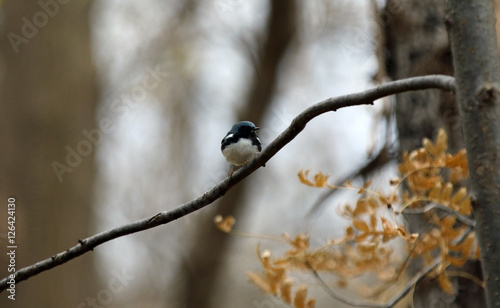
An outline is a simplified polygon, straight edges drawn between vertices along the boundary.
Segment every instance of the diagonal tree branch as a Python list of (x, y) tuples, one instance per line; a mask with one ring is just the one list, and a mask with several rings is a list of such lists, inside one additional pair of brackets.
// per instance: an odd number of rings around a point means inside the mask
[[(226, 178), (210, 190), (198, 198), (169, 211), (163, 211), (151, 217), (140, 220), (111, 229), (79, 241), (76, 245), (47, 259), (21, 269), (14, 274), (16, 284), (40, 273), (65, 263), (92, 250), (101, 244), (126, 235), (146, 230), (161, 225), (166, 224), (209, 205), (221, 197), (230, 189), (260, 167), (266, 164), (274, 155), (299, 134), (310, 120), (324, 113), (346, 107), (369, 104), (380, 98), (397, 93), (434, 88), (449, 91), (455, 91), (455, 83), (453, 77), (442, 75), (430, 75), (428, 76), (410, 78), (387, 83), (363, 92), (328, 99), (311, 106), (294, 118), (289, 127), (264, 149), (258, 157), (237, 171), (230, 177)], [(0, 280), (0, 292), (6, 290), (9, 286), (9, 276)]]

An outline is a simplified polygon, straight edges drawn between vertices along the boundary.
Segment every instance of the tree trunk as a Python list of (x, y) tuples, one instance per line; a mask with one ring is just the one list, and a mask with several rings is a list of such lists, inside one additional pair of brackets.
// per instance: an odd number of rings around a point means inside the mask
[[(94, 119), (96, 96), (94, 69), (91, 58), (88, 16), (90, 1), (59, 2), (64, 1), (4, 1), (2, 5), (3, 17), (3, 31), (0, 50), (1, 73), (0, 84), (0, 101), (2, 106), (0, 116), (0, 139), (2, 148), (0, 162), (1, 234), (7, 234), (7, 197), (15, 198), (16, 235), (15, 242), (17, 246), (15, 264), (17, 269), (37, 262), (76, 244), (78, 240), (89, 235), (94, 171), (93, 157), (95, 146), (81, 131), (95, 129)], [(76, 261), (37, 276), (17, 286), (15, 302), (7, 299), (8, 292), (4, 292), (0, 298), (0, 307), (75, 307), (97, 293), (89, 288), (96, 282), (92, 255), (86, 255)], [(2, 247), (0, 275), (7, 276), (6, 243), (2, 237)]]
[(495, 28), (495, 19), (492, 0), (477, 0), (472, 2), (457, 0), (450, 0), (447, 18), (452, 46), (457, 88), (458, 105), (463, 121), (464, 134), (470, 173), (470, 184), (475, 201), (473, 203), (474, 214), (477, 222), (476, 231), (479, 242), (483, 273), (486, 290), (486, 301), (489, 307), (500, 307), (500, 226), (499, 222), (500, 216), (500, 69)]
[[(444, 21), (445, 15), (445, 2), (438, 0), (406, 1), (389, 0), (382, 15), (382, 24), (385, 28), (386, 54), (386, 69), (390, 78), (394, 80), (404, 78), (429, 74), (442, 74), (453, 75), (452, 59), (447, 32)], [(409, 152), (421, 146), (423, 137), (433, 139), (439, 128), (443, 127), (448, 132), (449, 151), (454, 153), (463, 147), (461, 121), (455, 102), (455, 95), (437, 90), (425, 90), (427, 91), (410, 92), (396, 95), (395, 109), (399, 143), (399, 158), (405, 150)], [(484, 290), (468, 279), (458, 278), (453, 282), (459, 285), (462, 292), (454, 296), (447, 295), (441, 290), (436, 281), (429, 279), (424, 280), (417, 286), (414, 296), (415, 307), (459, 307), (484, 306)], [(417, 215), (407, 215), (410, 232), (425, 233), (429, 226), (426, 219)], [(476, 276), (481, 278), (481, 272), (477, 262), (469, 262), (461, 271), (467, 271)], [(416, 272), (420, 270), (422, 264), (415, 264), (411, 271)]]

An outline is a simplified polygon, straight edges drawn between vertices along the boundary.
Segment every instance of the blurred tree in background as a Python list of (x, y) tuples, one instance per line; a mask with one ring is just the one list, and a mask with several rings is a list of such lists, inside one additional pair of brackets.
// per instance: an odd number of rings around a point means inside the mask
[[(96, 129), (95, 117), (98, 94), (90, 43), (89, 12), (91, 1), (75, 1), (64, 5), (54, 2), (46, 11), (37, 1), (2, 1), (2, 29), (0, 53), (0, 138), (2, 145), (0, 157), (0, 194), (2, 201), (13, 195), (16, 200), (16, 265), (18, 269), (43, 259), (76, 244), (77, 240), (91, 234), (92, 220), (93, 186), (95, 175), (94, 157), (96, 148), (82, 132)], [(87, 255), (77, 261), (34, 278), (16, 288), (16, 301), (9, 300), (4, 292), (0, 297), (0, 307), (75, 307), (89, 295), (96, 292), (96, 272), (92, 255)], [(1, 238), (0, 273), (7, 277), (6, 235)], [(0, 232), (7, 235), (7, 211), (2, 205)], [(60, 162), (64, 167), (54, 169), (53, 162)]]
[[(270, 2), (270, 12), (262, 35), (258, 36), (252, 46), (256, 55), (252, 69), (249, 90), (246, 98), (242, 97), (243, 101), (237, 119), (246, 119), (255, 123), (262, 123), (265, 116), (269, 111), (279, 79), (279, 68), (295, 35), (297, 24), (296, 0), (278, 0)], [(207, 301), (215, 291), (218, 286), (210, 282), (217, 280), (220, 271), (220, 267), (224, 266), (225, 255), (229, 253), (228, 249), (230, 238), (222, 234), (213, 228), (213, 217), (220, 213), (239, 216), (244, 210), (245, 195), (248, 191), (248, 182), (243, 182), (225, 195), (217, 206), (211, 209), (211, 213), (199, 218), (198, 226), (199, 234), (192, 244), (193, 249), (189, 254), (188, 262), (193, 265), (190, 270), (197, 275), (188, 275), (189, 279), (186, 289), (186, 307), (212, 306)], [(213, 251), (211, 247), (218, 247)], [(199, 296), (192, 296), (193, 292)], [(215, 303), (213, 307), (219, 306)]]

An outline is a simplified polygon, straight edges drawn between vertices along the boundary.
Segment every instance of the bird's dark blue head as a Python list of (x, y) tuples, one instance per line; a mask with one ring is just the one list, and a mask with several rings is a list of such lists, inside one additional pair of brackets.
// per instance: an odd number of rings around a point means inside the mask
[(255, 131), (256, 131), (260, 128), (255, 126), (252, 122), (248, 121), (242, 121), (240, 122), (235, 124), (229, 132), (229, 134), (237, 134), (240, 136), (238, 137), (248, 138), (251, 136), (255, 135)]

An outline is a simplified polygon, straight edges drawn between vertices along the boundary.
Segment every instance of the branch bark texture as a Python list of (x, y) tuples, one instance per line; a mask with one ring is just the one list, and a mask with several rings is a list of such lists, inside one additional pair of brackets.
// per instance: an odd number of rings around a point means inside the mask
[(494, 10), (492, 0), (476, 0), (472, 1), (454, 0), (449, 0), (447, 21), (452, 49), (457, 87), (457, 99), (461, 116), (470, 174), (470, 184), (475, 201), (473, 205), (477, 224), (476, 228), (479, 242), (483, 273), (486, 289), (486, 298), (488, 307), (500, 307), (500, 176), (500, 74), (499, 67), (500, 61), (498, 57)]
[[(103, 232), (79, 241), (77, 245), (30, 266), (21, 269), (15, 273), (16, 284), (40, 273), (65, 263), (92, 250), (96, 247), (111, 240), (130, 234), (146, 230), (161, 225), (166, 224), (200, 209), (212, 203), (223, 195), (230, 189), (260, 167), (264, 165), (281, 149), (298, 135), (312, 119), (324, 113), (346, 107), (353, 106), (371, 104), (379, 98), (398, 93), (433, 88), (448, 91), (454, 91), (455, 87), (454, 78), (442, 75), (432, 75), (428, 76), (409, 78), (380, 85), (372, 89), (362, 92), (328, 99), (311, 106), (294, 118), (289, 127), (264, 149), (258, 157), (243, 167), (198, 198), (169, 211), (161, 212), (153, 216)], [(8, 276), (0, 281), (0, 292), (8, 288)]]

